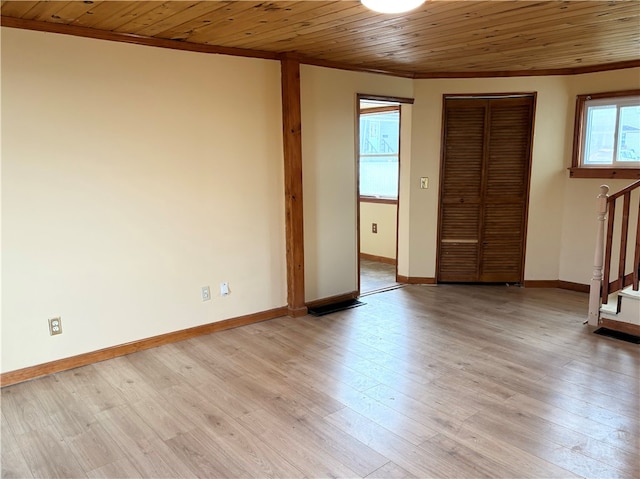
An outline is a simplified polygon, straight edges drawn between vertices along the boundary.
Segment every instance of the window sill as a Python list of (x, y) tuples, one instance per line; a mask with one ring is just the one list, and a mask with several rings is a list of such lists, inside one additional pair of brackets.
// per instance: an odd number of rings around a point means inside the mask
[(587, 178), (610, 179), (640, 179), (640, 168), (594, 168), (573, 167), (569, 168), (570, 173), (570, 178)]
[(360, 202), (372, 203), (389, 204), (397, 204), (399, 200), (392, 198), (377, 197), (369, 196), (360, 196), (359, 198)]

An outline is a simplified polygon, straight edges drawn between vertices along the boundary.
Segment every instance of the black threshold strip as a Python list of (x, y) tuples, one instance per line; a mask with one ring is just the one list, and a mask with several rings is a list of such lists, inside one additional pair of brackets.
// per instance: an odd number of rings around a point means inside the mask
[(640, 344), (640, 336), (638, 336), (618, 331), (613, 330), (606, 328), (602, 327), (594, 331), (594, 334), (596, 334), (628, 342), (635, 344)]
[(335, 312), (353, 308), (367, 304), (360, 301), (353, 299), (348, 300), (326, 305), (308, 309), (308, 314), (315, 316), (321, 316)]

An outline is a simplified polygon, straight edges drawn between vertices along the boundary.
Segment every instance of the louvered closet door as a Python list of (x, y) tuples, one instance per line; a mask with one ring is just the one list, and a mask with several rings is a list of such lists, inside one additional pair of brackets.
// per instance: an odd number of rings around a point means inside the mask
[(480, 249), (480, 225), (482, 202), (482, 185), (486, 110), (488, 105), (486, 101), (466, 100), (445, 101), (444, 159), (441, 184), (440, 235), (438, 281), (478, 281)]
[(438, 281), (448, 282), (518, 282), (522, 280), (522, 273), (529, 174), (533, 97), (520, 98), (470, 99), (445, 99), (444, 140), (444, 153), (441, 183), (441, 202), (439, 226)]

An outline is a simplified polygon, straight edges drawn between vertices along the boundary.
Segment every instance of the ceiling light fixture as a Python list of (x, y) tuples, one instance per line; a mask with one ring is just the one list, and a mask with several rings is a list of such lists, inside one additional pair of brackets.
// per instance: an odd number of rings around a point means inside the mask
[(361, 0), (361, 3), (368, 8), (379, 13), (400, 13), (407, 12), (416, 8), (423, 4), (426, 0)]

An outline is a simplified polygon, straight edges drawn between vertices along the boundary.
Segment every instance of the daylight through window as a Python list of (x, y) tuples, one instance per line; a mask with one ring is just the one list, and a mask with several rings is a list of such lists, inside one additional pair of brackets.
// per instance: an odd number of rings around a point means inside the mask
[(607, 169), (635, 169), (640, 168), (640, 91), (618, 92), (578, 96), (576, 114), (576, 136), (572, 168)]
[(381, 111), (374, 109), (370, 112), (362, 111), (360, 117), (360, 195), (381, 198), (398, 199), (398, 179), (399, 131), (400, 111), (398, 106), (392, 109), (386, 108)]

